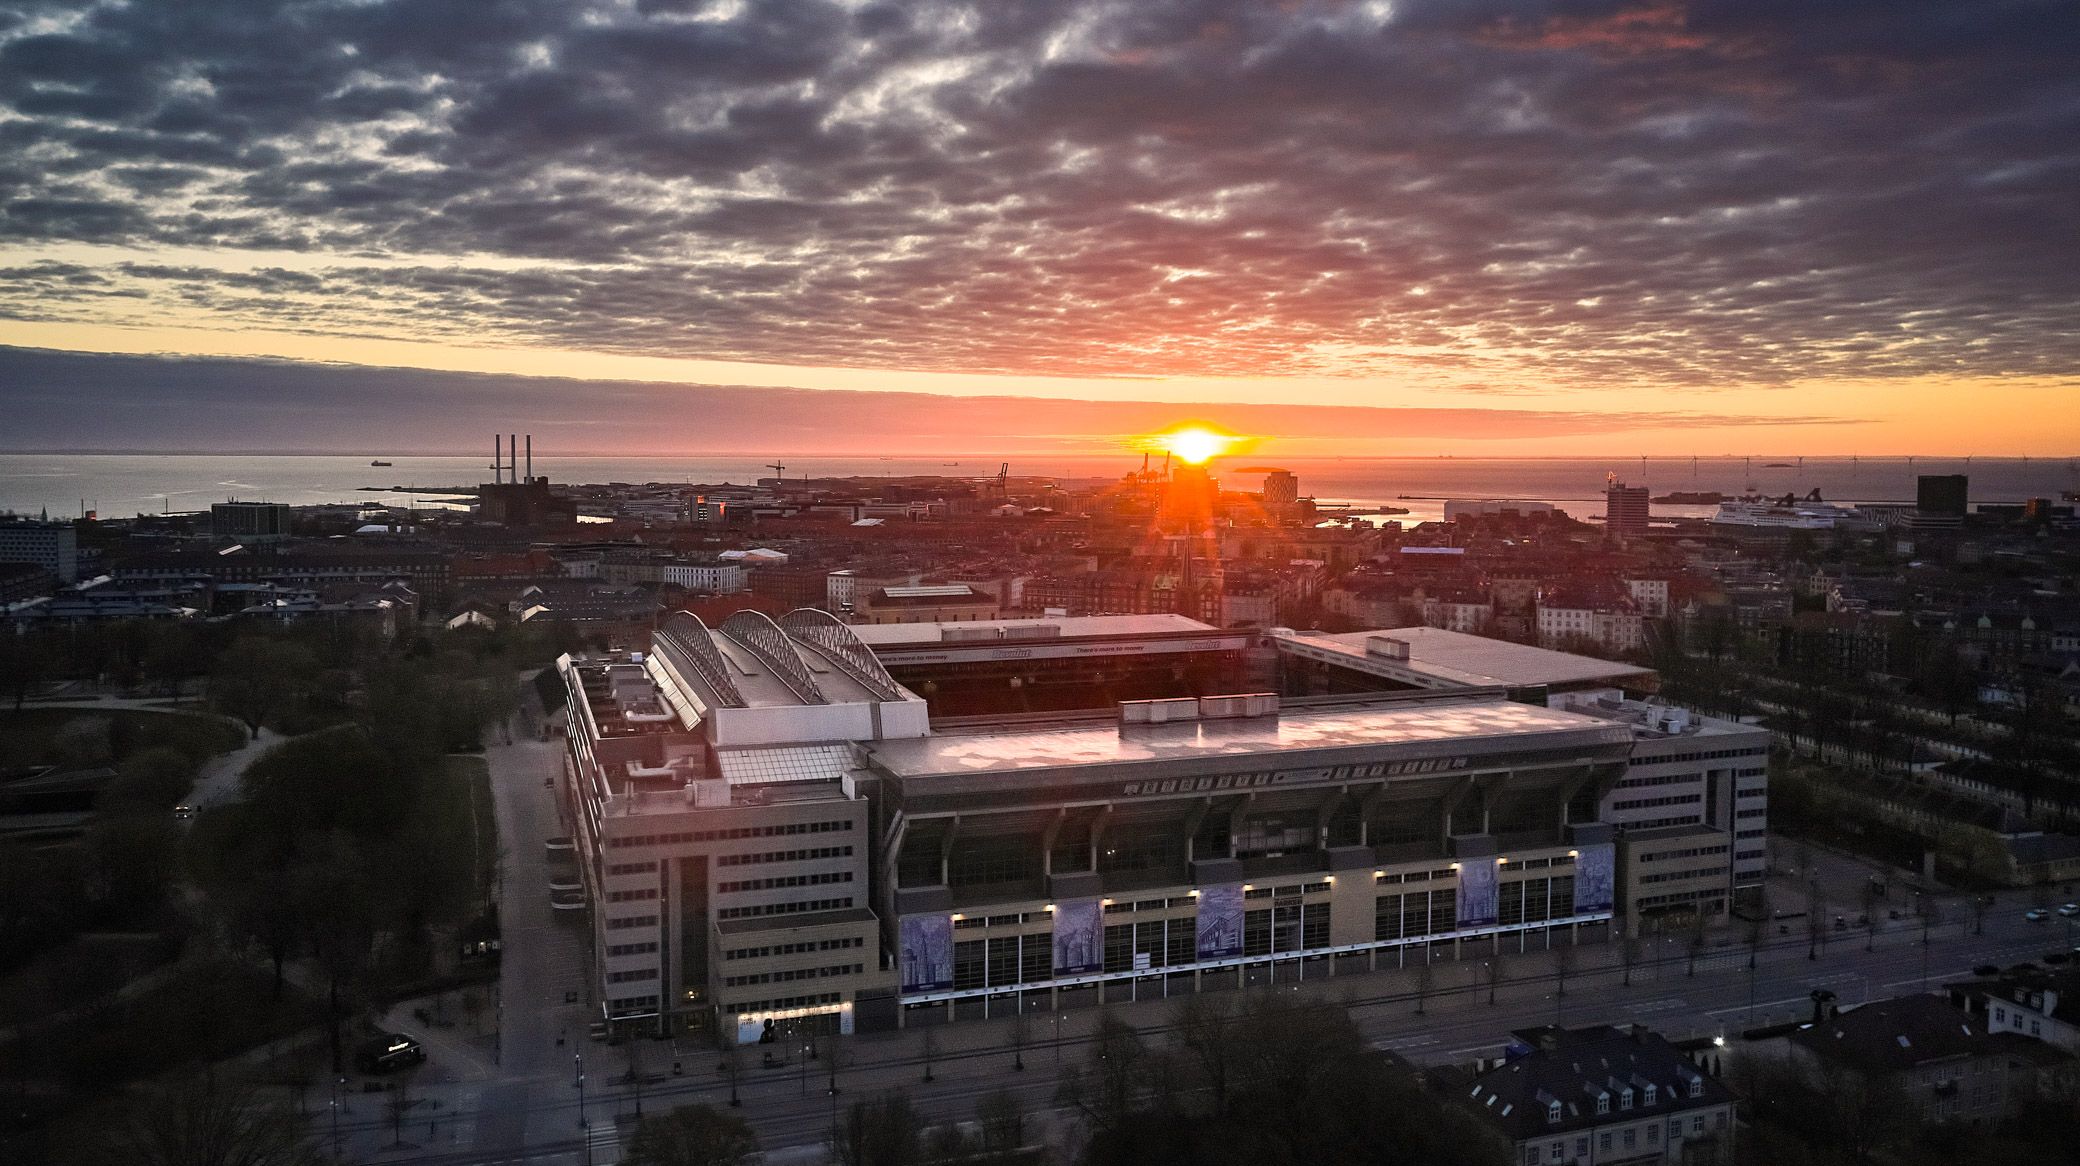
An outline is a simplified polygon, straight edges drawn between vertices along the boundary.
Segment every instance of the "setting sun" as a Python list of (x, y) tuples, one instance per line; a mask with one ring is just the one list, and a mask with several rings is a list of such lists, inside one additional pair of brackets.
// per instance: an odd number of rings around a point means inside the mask
[(1225, 451), (1240, 439), (1230, 435), (1221, 433), (1202, 427), (1193, 426), (1158, 435), (1157, 444), (1181, 460), (1193, 464), (1202, 464)]

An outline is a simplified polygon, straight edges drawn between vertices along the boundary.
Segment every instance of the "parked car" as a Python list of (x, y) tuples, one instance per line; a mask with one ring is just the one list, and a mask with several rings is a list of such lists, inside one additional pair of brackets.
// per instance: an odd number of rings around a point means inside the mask
[(392, 1032), (363, 1043), (356, 1051), (355, 1060), (357, 1068), (366, 1073), (386, 1073), (424, 1063), (426, 1055), (420, 1043), (405, 1034)]
[(2036, 923), (2047, 922), (2051, 913), (2043, 909), (2031, 909), (2024, 914), (2024, 920)]
[(2069, 902), (2060, 906), (2057, 910), (2057, 914), (2063, 917), (2071, 917), (2080, 916), (2080, 903)]
[(191, 805), (183, 804), (173, 807), (173, 816), (178, 820), (185, 820), (190, 819), (194, 816), (195, 810)]

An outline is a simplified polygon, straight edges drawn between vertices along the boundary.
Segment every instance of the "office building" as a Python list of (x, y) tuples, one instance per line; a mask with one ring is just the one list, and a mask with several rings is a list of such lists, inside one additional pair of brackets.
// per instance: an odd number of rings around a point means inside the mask
[(0, 515), (0, 562), (34, 564), (64, 583), (77, 582), (79, 574), (79, 559), (76, 528), (69, 522), (34, 521), (24, 518)]
[(247, 542), (282, 539), (290, 536), (290, 508), (286, 503), (229, 501), (211, 505), (211, 532), (216, 538)]
[(1969, 479), (1967, 475), (1919, 475), (1917, 479), (1916, 503), (1912, 511), (1904, 516), (1903, 522), (1907, 529), (1920, 532), (1958, 529), (1962, 527), (1968, 510)]
[(1263, 482), (1261, 496), (1264, 509), (1275, 517), (1295, 511), (1299, 498), (1299, 489), (1296, 475), (1284, 469), (1273, 469), (1268, 472)]
[(1594, 1166), (1601, 1163), (1637, 1166), (1732, 1163), (1737, 1099), (1726, 1086), (1700, 1070), (1684, 1053), (1661, 1036), (1634, 1025), (1630, 1030), (1601, 1025), (1573, 1030), (1546, 1026), (1517, 1031), (1505, 1061), (1465, 1080), (1460, 1074), (1442, 1073), (1434, 1085), (1513, 1143), (1512, 1161), (1527, 1166)]
[(1963, 519), (1968, 509), (1969, 477), (1961, 474), (1951, 475), (1921, 475), (1917, 477), (1916, 510), (1924, 516), (1945, 515)]
[(853, 774), (851, 739), (926, 733), (925, 703), (890, 680), (846, 628), (824, 612), (790, 612), (782, 625), (754, 612), (738, 612), (712, 631), (690, 614), (673, 615), (656, 633), (648, 656), (627, 662), (557, 661), (568, 696), (567, 754), (560, 791), (591, 913), (593, 972), (604, 1020), (626, 1026), (711, 1032), (756, 1041), (769, 1019), (806, 1031), (850, 1031), (861, 992), (890, 985), (881, 927), (869, 901), (874, 813)]
[(1649, 521), (1649, 489), (1644, 486), (1629, 486), (1613, 477), (1606, 486), (1606, 531), (1616, 535), (1633, 535), (1646, 532)]

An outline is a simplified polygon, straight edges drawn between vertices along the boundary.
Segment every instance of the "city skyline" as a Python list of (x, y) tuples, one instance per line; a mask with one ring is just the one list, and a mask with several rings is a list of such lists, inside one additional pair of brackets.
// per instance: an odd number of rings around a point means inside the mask
[[(2054, 3), (1805, 5), (1686, 3), (1049, 4), (978, 13), (955, 7), (732, 3), (708, 4), (198, 6), (14, 4), (0, 20), (0, 103), (11, 108), (0, 207), (0, 405), (25, 418), (81, 386), (26, 375), (20, 350), (102, 354), (98, 425), (131, 432), (69, 443), (17, 423), (12, 448), (146, 446), (167, 436), (155, 408), (249, 392), (251, 376), (199, 380), (208, 358), (267, 357), (423, 386), (402, 428), (463, 433), (540, 400), (535, 432), (614, 419), (645, 432), (737, 385), (792, 403), (802, 391), (922, 394), (846, 404), (996, 416), (996, 439), (967, 447), (1084, 451), (1190, 419), (1265, 436), (1267, 455), (2071, 455), (2080, 277), (2057, 241), (2075, 237), (2071, 28)], [(220, 449), (280, 444), (234, 430), (255, 413), (314, 407), (285, 392), (219, 420)], [(115, 354), (186, 357), (185, 376), (145, 375)], [(848, 428), (857, 451), (903, 448)], [(369, 445), (343, 429), (318, 446)]]

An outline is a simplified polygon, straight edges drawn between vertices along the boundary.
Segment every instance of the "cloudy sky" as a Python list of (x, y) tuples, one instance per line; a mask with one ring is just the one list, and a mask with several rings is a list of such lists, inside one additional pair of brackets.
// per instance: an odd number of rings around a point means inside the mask
[[(1157, 403), (1323, 452), (1791, 452), (2072, 453), (2080, 428), (2080, 23), (2069, 0), (1878, 0), (889, 2), (797, 0), (0, 0), (0, 345), (88, 353), (263, 356), (376, 367), (571, 377), (527, 392), (510, 380), (424, 377), (418, 419), (468, 427), (500, 396), (542, 410), (667, 409), (728, 385)], [(48, 403), (59, 388), (110, 408), (103, 429), (151, 402), (215, 401), (255, 365), (216, 361), (62, 361), (19, 350), (0, 362), (0, 406)], [(989, 414), (1035, 435), (1087, 437), (1164, 412), (1030, 403)]]

